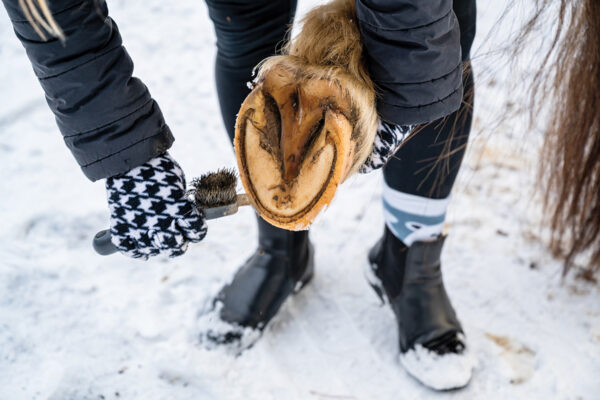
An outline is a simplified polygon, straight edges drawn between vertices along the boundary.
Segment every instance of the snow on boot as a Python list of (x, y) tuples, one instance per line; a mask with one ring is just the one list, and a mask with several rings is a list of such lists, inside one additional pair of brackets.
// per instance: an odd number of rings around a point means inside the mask
[(383, 237), (371, 250), (369, 254), (370, 267), (365, 273), (370, 284), (382, 300), (389, 303), (397, 319), (401, 363), (410, 374), (426, 386), (436, 390), (446, 390), (464, 387), (469, 383), (476, 360), (468, 351), (463, 331), (444, 287), (441, 270), (440, 256), (445, 239), (443, 235), (432, 241), (418, 241), (407, 247), (386, 227)]
[(239, 351), (249, 348), (259, 338), (262, 331), (268, 323), (276, 314), (289, 295), (302, 289), (312, 278), (314, 267), (314, 251), (308, 237), (308, 231), (289, 231), (275, 227), (258, 217), (258, 249), (238, 270), (230, 283), (223, 287), (214, 300), (211, 320), (208, 324), (208, 329), (200, 338), (209, 346), (224, 345)]

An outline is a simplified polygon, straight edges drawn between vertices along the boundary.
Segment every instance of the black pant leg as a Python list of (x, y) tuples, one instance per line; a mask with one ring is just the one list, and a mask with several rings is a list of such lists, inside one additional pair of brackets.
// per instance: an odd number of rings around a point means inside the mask
[(476, 0), (453, 0), (453, 9), (457, 17), (459, 24), (461, 38), (462, 62), (469, 60), (472, 43), (473, 43), (476, 31)]
[(475, 0), (454, 0), (454, 9), (460, 25), (461, 35), (461, 45), (465, 69), (463, 75), (463, 82), (464, 92), (461, 106), (457, 111), (444, 118), (432, 122), (423, 128), (400, 148), (384, 168), (384, 177), (386, 182), (391, 188), (405, 193), (432, 198), (445, 198), (450, 194), (461, 164), (466, 148), (471, 128), (474, 97), (474, 86), (471, 66), (469, 65), (470, 51), (475, 33), (476, 13)]
[(235, 120), (241, 104), (250, 91), (247, 84), (252, 78), (252, 70), (262, 59), (275, 54), (277, 46), (283, 44), (290, 25), (294, 18), (296, 7), (296, 0), (206, 0), (210, 17), (213, 22), (217, 39), (217, 53), (215, 65), (215, 75), (217, 91), (223, 120), (229, 137), (233, 140), (235, 132)]
[(404, 144), (389, 161), (384, 168), (384, 177), (386, 182), (391, 188), (406, 193), (428, 198), (446, 198), (450, 193), (459, 170), (466, 148), (471, 128), (473, 97), (473, 79), (470, 66), (464, 73), (463, 82), (465, 93), (461, 107), (455, 112), (447, 117), (433, 122), (426, 126)]

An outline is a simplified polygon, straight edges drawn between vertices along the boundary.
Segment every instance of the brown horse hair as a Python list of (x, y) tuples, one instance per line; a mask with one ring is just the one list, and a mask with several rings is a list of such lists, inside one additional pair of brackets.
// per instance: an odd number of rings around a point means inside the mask
[(299, 82), (303, 79), (320, 79), (341, 85), (353, 104), (353, 128), (352, 139), (356, 146), (352, 165), (348, 177), (356, 172), (371, 152), (377, 129), (377, 113), (375, 105), (376, 89), (370, 77), (364, 57), (363, 46), (357, 20), (354, 0), (331, 0), (310, 10), (299, 23), (302, 27), (294, 38), (289, 31), (287, 36), (288, 40), (283, 43), (281, 50), (282, 55), (265, 59), (258, 65), (259, 77), (264, 75), (274, 64), (293, 66), (303, 70), (304, 78), (298, 76)]
[[(589, 264), (584, 268), (591, 273), (600, 270), (600, 3), (596, 0), (537, 0), (536, 12), (526, 23), (517, 41), (517, 46), (523, 43), (525, 38), (547, 21), (558, 21), (550, 46), (534, 79), (531, 94), (531, 123), (539, 115), (549, 115), (542, 148), (538, 180), (540, 192), (544, 195), (543, 204), (551, 234), (550, 247), (554, 255), (564, 260), (564, 274), (574, 263), (577, 256), (589, 256)], [(558, 19), (549, 17), (557, 9)], [(549, 109), (549, 114), (541, 112)]]

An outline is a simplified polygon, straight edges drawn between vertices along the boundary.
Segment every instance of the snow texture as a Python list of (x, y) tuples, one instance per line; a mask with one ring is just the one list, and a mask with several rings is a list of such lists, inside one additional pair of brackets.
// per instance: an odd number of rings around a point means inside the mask
[(261, 336), (261, 330), (242, 326), (222, 320), (219, 316), (223, 306), (223, 302), (217, 302), (216, 307), (210, 307), (207, 311), (199, 314), (197, 327), (199, 334), (199, 344), (208, 350), (222, 349), (235, 356), (239, 356), (242, 352), (251, 348)]
[[(91, 248), (92, 236), (110, 223), (103, 181), (92, 185), (80, 171), (64, 145), (32, 69), (4, 11), (0, 6), (0, 400), (236, 399), (285, 400), (374, 399), (596, 399), (600, 397), (600, 306), (598, 285), (571, 276), (561, 279), (561, 263), (550, 256), (538, 223), (543, 217), (532, 195), (540, 136), (538, 128), (529, 129), (522, 114), (503, 113), (505, 109), (518, 110), (525, 85), (532, 71), (514, 68), (494, 50), (511, 44), (509, 36), (527, 10), (519, 1), (479, 2), (478, 36), (472, 53), (477, 89), (473, 136), (448, 213), (449, 233), (443, 256), (444, 279), (478, 365), (466, 389), (439, 394), (421, 385), (399, 365), (394, 317), (389, 307), (381, 307), (362, 275), (368, 249), (383, 232), (380, 172), (351, 178), (311, 232), (316, 249), (316, 278), (288, 301), (252, 348), (237, 356), (220, 349), (207, 350), (200, 342), (202, 312), (209, 308), (216, 293), (254, 249), (256, 230), (251, 209), (243, 209), (238, 215), (208, 222), (208, 237), (179, 258), (138, 261), (119, 255), (100, 257)], [(136, 65), (135, 75), (142, 78), (160, 105), (177, 139), (171, 152), (189, 178), (236, 163), (221, 120), (212, 77), (215, 39), (205, 5), (199, 1), (109, 0), (109, 6)], [(299, 17), (318, 2), (300, 1)], [(495, 23), (509, 3), (511, 12), (501, 25)]]
[[(472, 355), (467, 343), (467, 346), (461, 354), (452, 353), (443, 355), (439, 355), (420, 345), (416, 345), (415, 348), (399, 355), (400, 362), (407, 372), (431, 388), (438, 390), (447, 390), (461, 388), (468, 384), (471, 378), (473, 369), (476, 367), (477, 362), (476, 358)], [(468, 342), (462, 334), (458, 338), (464, 343)]]

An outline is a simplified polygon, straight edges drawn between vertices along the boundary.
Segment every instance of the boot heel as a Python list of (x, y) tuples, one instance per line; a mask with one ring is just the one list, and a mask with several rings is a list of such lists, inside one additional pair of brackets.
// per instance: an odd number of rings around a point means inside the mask
[(314, 250), (311, 244), (309, 244), (309, 259), (308, 264), (306, 268), (304, 276), (297, 282), (293, 290), (293, 294), (299, 293), (312, 279), (314, 275)]
[(305, 286), (309, 284), (315, 274), (315, 267), (314, 265), (315, 263), (313, 250), (311, 245), (309, 248), (309, 259), (307, 267), (306, 265), (306, 270), (303, 277), (297, 282), (295, 288), (294, 286), (293, 294), (298, 294)]
[(370, 262), (365, 265), (363, 271), (364, 275), (367, 282), (372, 289), (380, 300), (381, 303), (380, 306), (383, 306), (388, 303), (386, 294), (385, 293), (380, 280), (375, 274), (373, 270), (373, 266)]
[(297, 282), (295, 288), (294, 286), (293, 294), (297, 294), (302, 291), (303, 288), (310, 283), (314, 275), (312, 272), (309, 274), (301, 280)]

